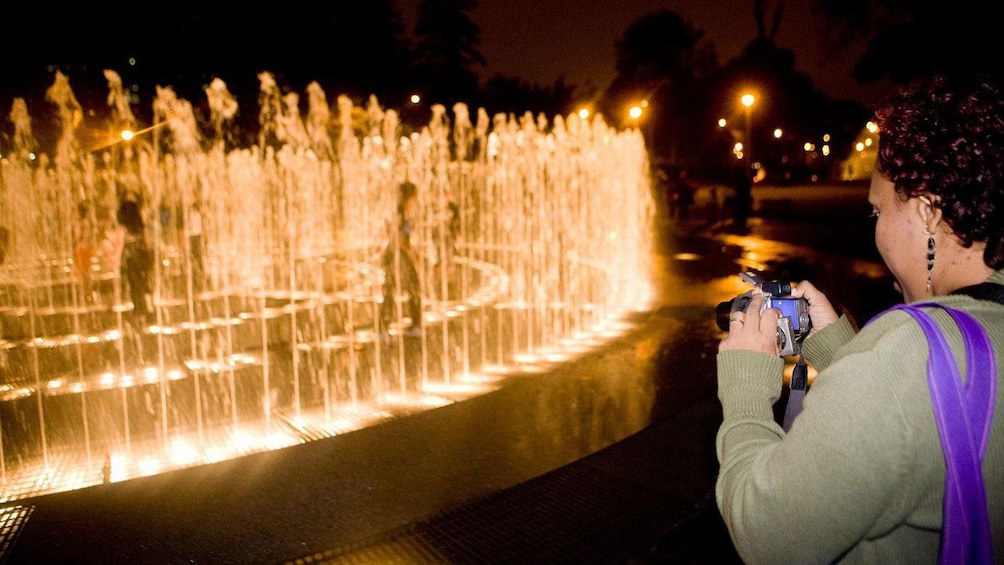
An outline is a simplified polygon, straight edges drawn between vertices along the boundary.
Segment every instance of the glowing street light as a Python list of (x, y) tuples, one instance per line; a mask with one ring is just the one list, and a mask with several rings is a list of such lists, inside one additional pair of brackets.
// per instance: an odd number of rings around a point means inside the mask
[(751, 119), (752, 107), (756, 101), (756, 97), (753, 93), (747, 92), (740, 96), (741, 103), (744, 108), (746, 132), (744, 148), (744, 152), (749, 158), (749, 166), (747, 174), (752, 174), (753, 165), (753, 159), (751, 138), (752, 134)]

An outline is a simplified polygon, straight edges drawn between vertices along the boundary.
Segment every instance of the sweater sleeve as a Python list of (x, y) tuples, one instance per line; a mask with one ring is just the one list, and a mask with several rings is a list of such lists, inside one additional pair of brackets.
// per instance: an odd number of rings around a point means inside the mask
[(802, 352), (808, 362), (814, 366), (817, 371), (821, 371), (831, 364), (838, 349), (851, 340), (855, 336), (855, 331), (847, 315), (841, 315), (837, 322), (831, 324), (805, 340), (802, 347)]
[[(774, 419), (772, 406), (782, 390), (782, 360), (757, 352), (729, 350), (717, 355), (719, 393), (723, 409), (723, 422), (715, 439), (720, 471), (716, 486), (716, 501), (741, 557), (748, 563), (804, 563), (831, 562), (859, 543), (886, 514), (897, 511), (897, 498), (905, 488), (912, 460), (911, 417), (902, 407), (896, 376), (923, 371), (923, 357), (907, 344), (918, 335), (902, 331), (884, 335), (872, 330), (856, 347), (845, 348), (826, 370), (826, 377), (817, 380), (791, 430), (786, 435)], [(844, 330), (835, 326), (832, 333), (837, 343)]]

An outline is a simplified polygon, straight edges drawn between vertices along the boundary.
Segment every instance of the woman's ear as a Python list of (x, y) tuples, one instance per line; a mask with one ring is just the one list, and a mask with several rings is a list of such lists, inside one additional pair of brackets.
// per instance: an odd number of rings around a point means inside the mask
[(918, 203), (917, 210), (920, 216), (922, 222), (930, 233), (934, 233), (941, 222), (943, 217), (941, 209), (937, 204), (938, 200), (934, 197), (923, 195), (916, 198)]

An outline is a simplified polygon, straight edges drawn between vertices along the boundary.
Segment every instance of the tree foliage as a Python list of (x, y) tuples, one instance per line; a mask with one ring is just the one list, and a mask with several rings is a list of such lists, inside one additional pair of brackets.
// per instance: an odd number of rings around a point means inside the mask
[(816, 0), (816, 4), (827, 19), (828, 25), (827, 39), (835, 49), (851, 41), (864, 38), (868, 41), (865, 53), (855, 65), (855, 78), (865, 84), (888, 78), (892, 83), (903, 83), (915, 77), (935, 72), (978, 71), (1000, 74), (1004, 71), (1004, 59), (999, 56), (999, 23), (990, 15), (986, 3), (975, 0), (958, 0), (951, 2), (918, 2), (906, 0)]
[(453, 102), (462, 101), (471, 104), (478, 96), (478, 80), (475, 67), (487, 64), (480, 50), (480, 29), (472, 19), (471, 12), (477, 7), (477, 0), (423, 0), (418, 9), (418, 16), (415, 28), (414, 75), (416, 85), (424, 94), (428, 101), (452, 106)]

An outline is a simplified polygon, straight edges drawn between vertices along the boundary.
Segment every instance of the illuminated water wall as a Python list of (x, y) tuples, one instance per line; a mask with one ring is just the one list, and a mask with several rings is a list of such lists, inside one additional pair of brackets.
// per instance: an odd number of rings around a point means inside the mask
[[(652, 207), (644, 142), (637, 131), (614, 131), (599, 118), (469, 115), (466, 106), (433, 107), (427, 127), (404, 137), (397, 113), (371, 98), (363, 108), (340, 96), (333, 111), (317, 83), (307, 87), (307, 114), (301, 115), (297, 94), (282, 95), (267, 72), (261, 78), (259, 142), (235, 149), (226, 140), (238, 105), (219, 80), (206, 89), (210, 128), (197, 127), (193, 106), (166, 87), (158, 90), (152, 126), (138, 130), (118, 75), (108, 70), (110, 133), (131, 127), (137, 136), (84, 147), (82, 113), (65, 76), (58, 73), (46, 96), (59, 113), (63, 133), (52, 156), (36, 154), (30, 118), (22, 99), (11, 104), (15, 147), (0, 160), (0, 221), (7, 238), (0, 274), (0, 500), (136, 477), (319, 439), (490, 391), (507, 373), (540, 370), (589, 349), (626, 314), (649, 306)], [(116, 209), (123, 198), (139, 202), (152, 255), (148, 316), (139, 317), (121, 275)], [(396, 254), (398, 186), (406, 180), (417, 188), (417, 211), (410, 236), (421, 290), (397, 285), (400, 250)], [(421, 296), (421, 319), (408, 321), (405, 308), (413, 293)], [(93, 255), (74, 253), (82, 237), (94, 247)]]

